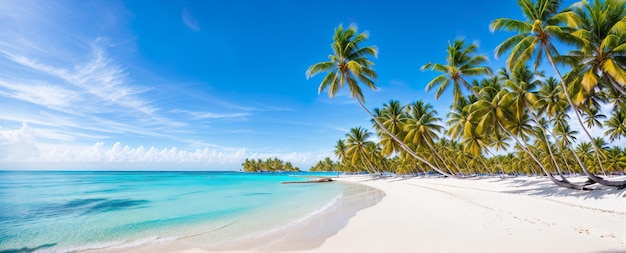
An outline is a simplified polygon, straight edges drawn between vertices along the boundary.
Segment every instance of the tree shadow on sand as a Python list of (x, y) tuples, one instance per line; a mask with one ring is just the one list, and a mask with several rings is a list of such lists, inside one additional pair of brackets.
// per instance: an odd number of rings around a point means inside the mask
[(55, 246), (58, 244), (56, 243), (51, 243), (47, 244), (44, 244), (33, 248), (23, 247), (19, 249), (12, 249), (4, 250), (0, 250), (0, 253), (30, 253), (43, 249)]
[(607, 195), (612, 195), (616, 197), (625, 197), (626, 190), (620, 190), (614, 187), (599, 185), (595, 184), (591, 186), (594, 190), (590, 191), (580, 191), (561, 187), (554, 184), (548, 180), (538, 180), (510, 179), (505, 181), (513, 187), (522, 189), (517, 190), (503, 191), (505, 193), (521, 193), (536, 196), (572, 196), (587, 199), (599, 199), (603, 198)]

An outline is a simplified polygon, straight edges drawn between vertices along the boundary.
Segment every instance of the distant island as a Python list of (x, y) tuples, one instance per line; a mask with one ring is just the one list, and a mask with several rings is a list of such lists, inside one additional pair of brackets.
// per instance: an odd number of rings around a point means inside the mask
[(253, 159), (246, 159), (242, 164), (242, 170), (245, 172), (297, 172), (301, 170), (297, 167), (293, 166), (292, 162), (285, 162), (275, 157), (273, 158), (268, 158), (264, 160), (260, 159), (255, 160)]

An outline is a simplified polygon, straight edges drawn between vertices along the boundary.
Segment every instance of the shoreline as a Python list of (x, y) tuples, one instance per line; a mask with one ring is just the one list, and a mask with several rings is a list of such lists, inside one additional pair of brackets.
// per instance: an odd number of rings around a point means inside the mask
[(379, 202), (384, 196), (384, 191), (359, 183), (341, 181), (343, 182), (328, 182), (336, 184), (343, 184), (344, 191), (341, 195), (336, 197), (323, 206), (287, 223), (283, 226), (271, 228), (267, 230), (250, 233), (244, 230), (240, 237), (214, 243), (205, 243), (211, 240), (212, 232), (203, 233), (199, 235), (186, 236), (168, 240), (162, 240), (158, 237), (154, 240), (140, 240), (144, 243), (131, 242), (104, 248), (94, 248), (86, 247), (75, 252), (96, 253), (106, 253), (121, 252), (132, 253), (165, 252), (240, 252), (263, 251), (268, 252), (283, 251), (293, 251), (297, 252), (311, 250), (319, 247), (328, 238), (334, 235), (347, 225), (348, 220), (358, 212)]
[[(626, 252), (626, 192), (601, 186), (591, 192), (581, 192), (557, 187), (544, 178), (475, 178), (462, 180), (447, 178), (376, 178), (369, 176), (340, 176), (337, 180), (342, 182), (357, 183), (383, 191), (385, 195), (377, 204), (358, 210), (353, 216), (340, 218), (345, 220), (345, 226), (327, 238), (317, 237), (308, 238), (316, 243), (306, 244), (297, 229), (283, 237), (281, 243), (262, 247), (246, 244), (233, 247), (206, 249), (182, 242), (170, 242), (127, 250), (115, 250), (110, 252), (148, 253), (157, 250), (161, 252), (194, 253), (209, 252)], [(328, 216), (321, 216), (309, 223), (322, 228), (325, 221), (332, 222)], [(586, 178), (569, 178), (576, 182), (583, 182)], [(258, 238), (265, 242), (279, 238)], [(312, 227), (302, 226), (300, 231), (306, 231)]]

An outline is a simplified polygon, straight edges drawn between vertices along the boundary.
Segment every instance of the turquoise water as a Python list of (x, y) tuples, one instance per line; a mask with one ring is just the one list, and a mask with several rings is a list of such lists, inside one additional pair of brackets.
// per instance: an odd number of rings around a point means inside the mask
[(201, 237), (204, 244), (208, 246), (263, 234), (303, 222), (306, 218), (335, 204), (351, 185), (339, 183), (309, 184), (279, 184), (283, 181), (305, 180), (296, 176), (302, 173), (259, 174), (230, 172), (85, 172), (0, 171), (0, 252), (67, 252), (94, 249), (122, 248), (160, 241), (171, 241), (183, 238)]

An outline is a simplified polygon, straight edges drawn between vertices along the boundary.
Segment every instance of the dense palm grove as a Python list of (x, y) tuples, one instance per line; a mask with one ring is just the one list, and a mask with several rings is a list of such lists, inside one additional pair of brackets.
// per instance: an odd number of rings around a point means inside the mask
[(294, 167), (291, 162), (285, 162), (275, 157), (273, 158), (269, 158), (264, 160), (260, 159), (255, 160), (253, 159), (247, 159), (243, 162), (242, 166), (242, 170), (246, 172), (283, 172), (300, 171), (299, 167)]
[[(494, 20), (490, 25), (492, 32), (509, 32), (513, 34), (495, 49), (495, 56), (507, 57), (506, 65), (496, 71), (486, 66), (487, 56), (478, 54), (478, 45), (458, 39), (448, 44), (445, 61), (441, 63), (426, 63), (421, 70), (441, 73), (426, 85), (426, 91), (434, 90), (437, 99), (451, 89), (453, 103), (444, 119), (431, 105), (420, 100), (405, 104), (392, 100), (371, 111), (366, 108), (360, 84), (374, 89), (377, 77), (372, 59), (379, 53), (374, 46), (363, 46), (368, 37), (367, 33), (358, 33), (356, 26), (336, 28), (332, 45), (333, 52), (328, 61), (312, 65), (307, 72), (307, 79), (321, 72), (326, 73), (319, 87), (319, 93), (327, 90), (331, 99), (340, 88), (347, 86), (351, 95), (372, 118), (374, 133), (362, 127), (353, 128), (335, 146), (336, 163), (326, 158), (311, 169), (379, 173), (384, 171), (401, 174), (436, 173), (452, 177), (462, 177), (479, 174), (544, 174), (559, 186), (586, 191), (587, 186), (571, 183), (566, 176), (573, 174), (585, 174), (591, 183), (620, 187), (624, 187), (626, 182), (606, 179), (606, 175), (623, 173), (626, 166), (626, 149), (609, 143), (626, 136), (626, 0), (582, 1), (564, 9), (558, 0), (517, 0), (525, 20), (502, 18)], [(594, 127), (604, 130), (603, 136), (592, 136), (589, 130)], [(576, 138), (580, 134), (593, 141), (583, 141)], [(581, 127), (582, 133), (573, 130), (573, 123)], [(554, 72), (555, 76), (546, 76), (547, 71)], [(371, 141), (376, 134), (378, 142)]]

